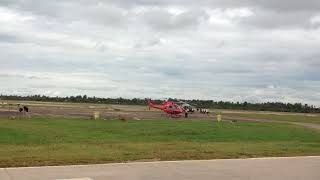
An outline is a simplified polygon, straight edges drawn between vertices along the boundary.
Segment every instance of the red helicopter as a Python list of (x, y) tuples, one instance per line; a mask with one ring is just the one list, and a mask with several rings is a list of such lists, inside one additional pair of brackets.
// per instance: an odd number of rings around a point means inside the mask
[(181, 117), (181, 113), (185, 113), (185, 117), (187, 117), (187, 112), (181, 107), (174, 102), (165, 100), (162, 105), (157, 104), (153, 104), (150, 99), (148, 99), (148, 103), (149, 111), (152, 108), (159, 109), (166, 113), (172, 117)]

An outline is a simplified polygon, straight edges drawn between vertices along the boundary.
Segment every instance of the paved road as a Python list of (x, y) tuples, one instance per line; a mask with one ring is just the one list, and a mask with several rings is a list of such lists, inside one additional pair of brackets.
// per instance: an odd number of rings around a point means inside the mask
[(302, 126), (313, 129), (320, 130), (320, 124), (310, 123), (299, 122), (289, 121), (279, 121), (275, 120), (261, 119), (245, 118), (240, 117), (236, 117), (224, 116), (223, 119), (229, 121), (233, 120), (240, 121), (244, 121), (259, 122), (263, 122), (280, 123), (284, 123), (293, 124), (297, 125)]
[(302, 126), (309, 128), (320, 130), (320, 124), (309, 123), (295, 122), (291, 122), (289, 123), (294, 124)]
[(225, 180), (273, 180), (320, 180), (320, 156), (315, 157), (303, 157), (281, 158), (267, 158), (245, 159), (213, 160), (157, 162), (112, 164), (92, 165), (68, 166), (37, 167), (25, 168), (10, 168), (0, 169), (0, 180), (51, 180), (62, 179), (85, 180), (148, 180), (152, 179), (159, 180), (169, 179), (180, 180), (210, 180), (214, 179)]

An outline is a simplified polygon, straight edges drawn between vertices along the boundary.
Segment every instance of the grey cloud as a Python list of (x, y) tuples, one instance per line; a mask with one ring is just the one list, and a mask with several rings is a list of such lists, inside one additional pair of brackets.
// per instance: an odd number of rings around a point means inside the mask
[(286, 12), (282, 12), (271, 10), (257, 9), (254, 11), (254, 15), (250, 16), (251, 17), (241, 19), (239, 23), (243, 23), (246, 27), (246, 25), (249, 25), (261, 28), (273, 29), (286, 28), (286, 29), (291, 28), (317, 28), (317, 26), (311, 24), (310, 19), (316, 14), (315, 12), (303, 11), (296, 12), (292, 11)]
[[(245, 0), (243, 3), (244, 6), (256, 6), (267, 9), (272, 9), (280, 12), (285, 11), (318, 11), (320, 7), (320, 2), (317, 0), (307, 0), (303, 1), (299, 0), (280, 0), (282, 1), (276, 0)], [(229, 0), (227, 0), (231, 3), (233, 1)]]
[(135, 43), (133, 47), (136, 48), (143, 48), (147, 47), (145, 48), (156, 46), (161, 44), (161, 40), (158, 38), (152, 38), (154, 39), (144, 40), (140, 40)]
[[(318, 26), (309, 27), (309, 20), (317, 14), (315, 9), (319, 9), (317, 1), (259, 1), (203, 0), (205, 1), (173, 0), (99, 1), (95, 0), (49, 1), (36, 0), (32, 1), (0, 1), (0, 12), (9, 17), (10, 21), (0, 16), (0, 21), (4, 23), (0, 36), (0, 48), (5, 50), (0, 53), (0, 93), (13, 93), (28, 94), (37, 93), (66, 95), (87, 94), (91, 96), (114, 97), (169, 97), (262, 102), (266, 101), (303, 102), (319, 105), (319, 47), (320, 38)], [(249, 9), (254, 14), (245, 17), (239, 16), (237, 8)], [(208, 10), (216, 10), (215, 24), (210, 21)], [(24, 16), (32, 16), (31, 20), (23, 21)]]
[(306, 0), (304, 1), (298, 0), (249, 0), (235, 1), (231, 0), (207, 0), (201, 3), (206, 4), (211, 4), (212, 6), (216, 5), (221, 6), (226, 8), (235, 7), (254, 7), (264, 9), (268, 9), (277, 11), (281, 12), (286, 11), (318, 11), (320, 7), (320, 2), (317, 0)]
[(46, 16), (57, 16), (60, 14), (59, 11), (61, 8), (63, 4), (61, 2), (63, 1), (57, 2), (53, 1), (49, 1), (45, 2), (40, 0), (17, 0), (13, 1), (9, 0), (0, 0), (0, 5), (7, 7), (12, 8), (23, 11), (29, 12)]
[[(281, 11), (286, 11), (309, 10), (317, 10), (320, 8), (320, 4), (318, 0), (307, 0), (303, 1), (297, 0), (280, 0), (282, 1), (276, 0), (243, 0), (239, 1), (229, 0), (204, 0), (200, 1), (186, 0), (111, 0), (107, 3), (112, 3), (120, 5), (125, 7), (128, 6), (135, 6), (139, 5), (148, 6), (164, 6), (173, 5), (177, 6), (180, 5), (187, 6), (191, 6), (196, 7), (194, 6), (217, 7), (229, 8), (238, 7), (260, 7), (270, 9), (275, 9)], [(82, 1), (87, 3), (89, 1)]]
[(182, 29), (186, 28), (195, 27), (203, 20), (204, 20), (208, 19), (208, 15), (203, 11), (190, 11), (184, 12), (180, 14), (173, 14), (164, 9), (152, 8), (153, 9), (147, 11), (143, 13), (141, 18), (145, 20), (146, 23), (155, 29), (160, 30), (167, 30)]
[(92, 4), (85, 7), (79, 7), (80, 11), (80, 13), (74, 12), (70, 16), (78, 17), (79, 19), (78, 20), (80, 21), (84, 19), (86, 19), (90, 22), (95, 22), (103, 24), (108, 26), (108, 25), (112, 26), (117, 25), (123, 26), (121, 25), (126, 25), (128, 21), (127, 10), (114, 6), (106, 4)]
[(320, 2), (317, 0), (307, 0), (303, 1), (299, 0), (267, 0), (244, 0), (240, 1), (228, 0), (204, 0), (200, 1), (186, 0), (110, 0), (106, 1), (96, 0), (76, 0), (56, 1), (44, 2), (40, 0), (17, 0), (13, 1), (9, 0), (1, 0), (0, 5), (15, 7), (18, 7), (24, 9), (36, 9), (40, 10), (44, 12), (50, 10), (46, 7), (50, 6), (53, 7), (58, 7), (62, 5), (69, 4), (82, 4), (86, 6), (94, 4), (111, 4), (128, 8), (128, 6), (188, 6), (197, 7), (201, 6), (208, 7), (221, 7), (225, 8), (244, 7), (257, 7), (267, 9), (271, 9), (279, 11), (306, 11), (304, 10), (313, 11), (318, 11), (320, 7)]
[(316, 69), (320, 68), (320, 53), (314, 53), (316, 54), (312, 54), (305, 58), (305, 65), (306, 65), (312, 68), (318, 68)]
[(125, 13), (126, 9), (120, 8), (109, 3), (102, 2), (98, 1), (75, 1), (71, 0), (67, 1), (53, 1), (31, 0), (18, 0), (16, 1), (0, 1), (0, 5), (2, 4), (10, 8), (16, 9), (19, 11), (30, 13), (42, 17), (47, 18), (47, 20), (56, 20), (68, 23), (76, 21), (84, 21), (95, 22), (100, 24), (113, 25), (124, 25), (127, 18)]
[(156, 0), (115, 0), (110, 2), (116, 3), (123, 6), (128, 6), (128, 5), (132, 6), (136, 5), (155, 6), (163, 6), (174, 5), (179, 6), (205, 7), (209, 7), (213, 8), (218, 7), (226, 8), (249, 7), (257, 7), (267, 9), (272, 9), (278, 11), (306, 11), (304, 10), (313, 11), (318, 11), (320, 8), (320, 2), (317, 0), (307, 0), (303, 1), (299, 0), (280, 0), (282, 1), (276, 0), (243, 0), (239, 1), (229, 0), (204, 0), (200, 1), (186, 0), (160, 0), (162, 1)]
[(0, 44), (1, 42), (10, 43), (16, 43), (21, 41), (22, 40), (17, 37), (13, 35), (2, 33), (0, 33)]
[[(319, 13), (320, 5), (320, 1), (316, 0), (309, 0), (305, 1), (297, 0), (272, 0), (268, 1), (262, 0), (246, 0), (242, 1), (222, 0), (205, 0), (200, 2), (176, 0), (171, 1), (165, 0), (166, 1), (153, 0), (149, 1), (143, 0), (137, 0), (133, 1), (125, 0), (118, 1), (114, 0), (108, 1), (100, 1), (96, 0), (92, 1), (85, 0), (77, 1), (73, 0), (65, 1), (52, 1), (30, 0), (22, 1), (24, 0), (11, 1), (1, 0), (0, 4), (13, 8), (54, 19), (57, 18), (61, 21), (65, 21), (69, 23), (75, 21), (83, 21), (94, 22), (108, 26), (129, 26), (132, 20), (136, 20), (136, 14), (132, 12), (135, 7), (142, 7), (146, 6), (147, 11), (141, 17), (147, 24), (156, 29), (161, 30), (167, 30), (179, 28), (184, 28), (195, 27), (201, 20), (205, 20), (209, 17), (203, 10), (204, 8), (215, 9), (229, 9), (246, 7), (255, 10), (255, 15), (248, 18), (244, 19), (243, 23), (250, 24), (260, 27), (267, 28), (296, 27), (300, 27), (319, 28), (318, 24), (310, 25), (310, 18), (317, 13)], [(170, 6), (187, 7), (188, 11), (178, 15), (173, 15), (165, 9)]]

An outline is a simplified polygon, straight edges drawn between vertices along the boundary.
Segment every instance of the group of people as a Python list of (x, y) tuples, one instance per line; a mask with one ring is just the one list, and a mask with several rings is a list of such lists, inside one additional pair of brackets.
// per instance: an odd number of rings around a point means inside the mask
[(209, 109), (199, 108), (196, 110), (203, 114), (209, 114), (209, 112), (210, 114)]
[(29, 108), (26, 106), (22, 106), (24, 107), (19, 107), (19, 112), (29, 112)]

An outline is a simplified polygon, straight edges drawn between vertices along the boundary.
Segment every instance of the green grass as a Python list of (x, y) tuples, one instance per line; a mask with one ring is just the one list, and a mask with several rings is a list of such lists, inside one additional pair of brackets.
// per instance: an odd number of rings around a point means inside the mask
[(133, 121), (123, 122), (114, 120), (104, 121), (100, 120), (96, 121), (75, 119), (57, 119), (40, 118), (25, 120), (0, 120), (0, 167), (75, 164), (137, 161), (162, 160), (203, 159), (256, 157), (271, 156), (320, 155), (320, 132), (293, 125), (265, 123), (249, 123), (245, 122), (231, 123), (219, 123), (207, 121)]
[(267, 114), (263, 114), (245, 113), (223, 113), (223, 115), (230, 117), (240, 117), (244, 118), (261, 119), (273, 120), (282, 121), (289, 121), (296, 122), (313, 123), (320, 124), (320, 116), (315, 116), (297, 115), (283, 115)]

